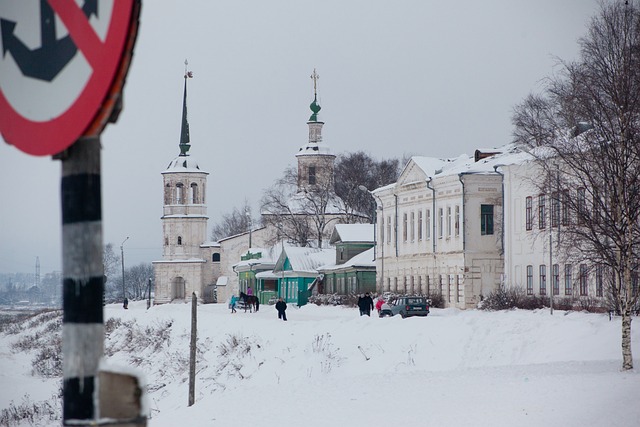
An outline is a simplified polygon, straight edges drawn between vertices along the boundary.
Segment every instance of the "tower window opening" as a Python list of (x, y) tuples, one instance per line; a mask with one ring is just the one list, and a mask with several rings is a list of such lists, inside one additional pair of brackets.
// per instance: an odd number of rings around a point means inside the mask
[(164, 194), (164, 201), (165, 205), (171, 204), (171, 186), (170, 184), (166, 184)]
[(176, 203), (179, 204), (184, 204), (184, 188), (182, 183), (178, 183), (177, 185), (176, 183)]
[(191, 183), (190, 188), (191, 188), (190, 201), (191, 204), (198, 204), (199, 202), (198, 189), (198, 185), (195, 183)]
[(308, 183), (311, 185), (315, 185), (316, 183), (316, 167), (314, 166), (309, 166), (308, 173)]
[(182, 245), (182, 237), (180, 236), (178, 236), (177, 240), (177, 244), (180, 245)]

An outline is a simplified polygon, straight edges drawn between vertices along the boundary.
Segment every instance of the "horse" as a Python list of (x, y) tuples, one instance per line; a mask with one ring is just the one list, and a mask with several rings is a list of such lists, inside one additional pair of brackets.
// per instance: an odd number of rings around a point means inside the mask
[(244, 303), (244, 308), (246, 313), (247, 308), (249, 309), (250, 313), (253, 312), (254, 307), (256, 312), (259, 311), (259, 301), (257, 297), (253, 295), (248, 295), (243, 292), (240, 292), (240, 299), (242, 299)]

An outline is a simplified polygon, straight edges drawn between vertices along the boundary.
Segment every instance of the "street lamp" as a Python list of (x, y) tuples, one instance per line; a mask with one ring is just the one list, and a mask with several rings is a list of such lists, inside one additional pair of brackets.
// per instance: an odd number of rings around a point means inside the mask
[[(373, 219), (374, 231), (374, 260), (377, 260), (377, 231), (376, 233), (377, 225), (377, 212), (378, 210), (377, 205), (379, 202), (380, 210), (383, 214), (383, 204), (381, 198), (368, 189), (363, 185), (359, 185), (358, 188), (362, 191), (367, 193), (373, 197), (375, 202), (377, 198), (376, 208), (376, 212)], [(380, 293), (384, 292), (384, 238), (381, 242), (381, 270)]]
[(247, 217), (248, 222), (249, 234), (249, 249), (251, 249), (252, 245), (252, 223), (251, 214), (249, 210), (248, 209), (245, 213)]
[(123, 245), (129, 238), (130, 237), (126, 237), (126, 238), (122, 243), (120, 247), (121, 251), (122, 276), (123, 297), (124, 308), (127, 308), (127, 304), (125, 282), (125, 275), (124, 256)]

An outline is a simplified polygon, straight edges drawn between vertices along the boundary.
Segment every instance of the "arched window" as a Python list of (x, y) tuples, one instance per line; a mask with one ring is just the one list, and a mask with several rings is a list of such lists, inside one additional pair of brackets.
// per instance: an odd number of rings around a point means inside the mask
[(171, 185), (168, 183), (165, 188), (164, 195), (164, 204), (166, 205), (171, 204)]
[(176, 183), (176, 203), (179, 204), (184, 204), (184, 190), (183, 185), (182, 183), (178, 183), (177, 185)]
[(177, 240), (177, 244), (180, 245), (182, 245), (182, 237), (180, 236), (178, 236)]
[(191, 183), (190, 188), (191, 188), (190, 201), (191, 204), (197, 204), (199, 203), (198, 196), (198, 185), (195, 183)]
[(212, 256), (212, 262), (220, 262), (220, 254), (218, 253), (214, 253)]

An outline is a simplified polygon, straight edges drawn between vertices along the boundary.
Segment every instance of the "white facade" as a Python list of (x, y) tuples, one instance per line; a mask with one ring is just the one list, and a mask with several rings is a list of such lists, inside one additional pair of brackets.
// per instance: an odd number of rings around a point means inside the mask
[(504, 167), (505, 181), (505, 205), (507, 212), (505, 224), (505, 285), (523, 288), (528, 295), (549, 296), (553, 288), (553, 298), (592, 297), (603, 297), (602, 273), (586, 261), (582, 262), (577, 247), (574, 253), (568, 254), (558, 248), (558, 241), (562, 228), (576, 226), (568, 208), (564, 206), (563, 197), (578, 197), (578, 188), (542, 191), (538, 185), (540, 174), (544, 173), (535, 162), (526, 161)]
[(500, 284), (503, 270), (500, 214), (502, 210), (501, 186), (502, 176), (484, 166), (474, 171), (472, 161), (467, 158), (444, 160), (420, 157), (414, 157), (409, 162), (396, 183), (373, 191), (378, 200), (377, 222), (376, 267), (378, 272), (378, 290), (412, 294), (417, 293), (431, 295), (441, 293), (447, 306), (464, 308), (473, 306)]
[(162, 222), (163, 228), (163, 260), (153, 262), (155, 278), (155, 302), (159, 304), (189, 299), (192, 293), (206, 300), (213, 300), (212, 289), (220, 274), (219, 245), (206, 245), (207, 222), (205, 193), (207, 172), (200, 170), (196, 162), (190, 156), (180, 155), (173, 160), (162, 174), (163, 178), (164, 198)]

